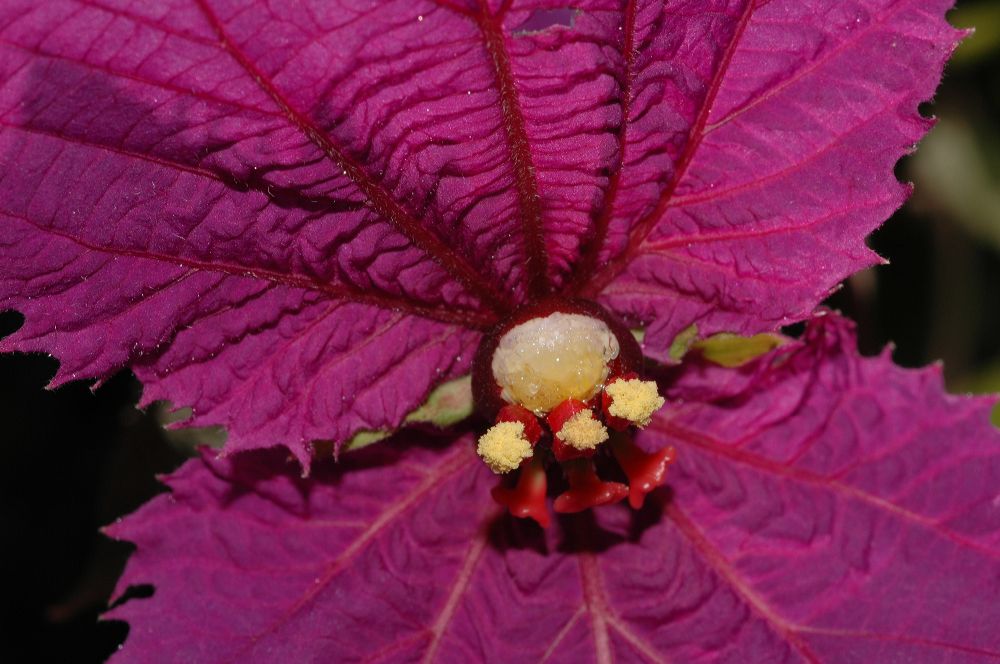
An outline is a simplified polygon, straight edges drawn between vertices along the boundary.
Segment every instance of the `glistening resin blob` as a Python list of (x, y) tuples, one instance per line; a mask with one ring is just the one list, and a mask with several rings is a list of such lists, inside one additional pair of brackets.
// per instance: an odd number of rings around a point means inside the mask
[(619, 355), (619, 342), (603, 320), (579, 314), (556, 312), (547, 316), (531, 319), (512, 328), (502, 336), (493, 355), (491, 366), (494, 379), (501, 388), (501, 396), (507, 403), (517, 403), (538, 414), (545, 414), (567, 399), (588, 400), (599, 392), (609, 374), (609, 363)]

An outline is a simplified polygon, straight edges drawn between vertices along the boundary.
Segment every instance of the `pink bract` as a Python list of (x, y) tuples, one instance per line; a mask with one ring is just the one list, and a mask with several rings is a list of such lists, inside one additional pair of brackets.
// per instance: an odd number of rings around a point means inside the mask
[(342, 443), (358, 431), (396, 428), (439, 381), (465, 373), (481, 332), (511, 307), (549, 291), (581, 293), (647, 329), (645, 352), (662, 360), (675, 334), (695, 323), (700, 332), (756, 332), (802, 319), (844, 276), (875, 261), (862, 239), (903, 202), (907, 189), (892, 176), (893, 165), (930, 126), (916, 107), (930, 97), (959, 34), (942, 19), (952, 0), (588, 1), (577, 2), (424, 0), (265, 3), (259, 0), (51, 0), (1, 0), (0, 5), (0, 305), (22, 311), (26, 323), (0, 349), (52, 353), (62, 362), (53, 382), (106, 376), (128, 365), (144, 383), (143, 405), (162, 398), (194, 410), (188, 425), (225, 425), (229, 452), (284, 444), (307, 466), (314, 439)]
[(268, 2), (261, 0), (0, 0), (0, 306), (23, 312), (26, 321), (0, 350), (51, 353), (62, 363), (52, 383), (107, 376), (129, 366), (145, 385), (142, 405), (161, 399), (193, 409), (189, 424), (226, 426), (227, 457), (194, 459), (166, 481), (172, 489), (109, 531), (138, 545), (121, 585), (154, 583), (153, 599), (124, 602), (110, 613), (132, 625), (122, 661), (252, 661), (407, 660), (974, 662), (999, 659), (1000, 438), (987, 422), (988, 400), (944, 396), (938, 370), (903, 371), (884, 356), (860, 359), (846, 323), (832, 315), (812, 320), (805, 336), (740, 369), (724, 369), (692, 358), (658, 376), (668, 405), (636, 442), (647, 449), (677, 448), (669, 489), (652, 493), (641, 511), (615, 506), (566, 517), (547, 531), (499, 515), (468, 430), (436, 441), (406, 431), (373, 448), (317, 462), (306, 480), (316, 439), (342, 444), (360, 430), (393, 430), (444, 380), (467, 374), (482, 333), (519, 307), (550, 295), (592, 299), (645, 332), (644, 352), (664, 362), (680, 331), (757, 333), (807, 318), (843, 277), (878, 260), (863, 239), (906, 199), (892, 168), (930, 126), (917, 107), (931, 96), (960, 34), (943, 20), (952, 0), (332, 0)]
[[(992, 399), (944, 396), (938, 367), (912, 372), (894, 367), (889, 357), (859, 358), (848, 325), (835, 318), (814, 321), (803, 343), (794, 343), (737, 372), (691, 362), (671, 381), (674, 400), (640, 439), (648, 446), (674, 445), (679, 453), (667, 492), (637, 513), (621, 505), (566, 517), (546, 532), (527, 521), (501, 518), (487, 491), (494, 478), (478, 461), (466, 436), (442, 446), (408, 437), (314, 466), (314, 480), (302, 480), (297, 467), (273, 452), (258, 452), (227, 461), (193, 460), (166, 481), (172, 489), (109, 531), (138, 545), (121, 585), (154, 583), (153, 599), (127, 602), (110, 614), (133, 625), (125, 650), (115, 661), (303, 661), (798, 662), (989, 662), (1000, 657), (997, 596), (1000, 591), (1000, 434), (987, 422)], [(718, 394), (705, 399), (702, 379), (715, 372)]]

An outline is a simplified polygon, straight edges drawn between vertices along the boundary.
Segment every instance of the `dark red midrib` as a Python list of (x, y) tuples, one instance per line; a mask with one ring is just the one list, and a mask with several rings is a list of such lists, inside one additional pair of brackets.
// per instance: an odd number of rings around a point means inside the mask
[(1, 209), (0, 214), (18, 219), (34, 227), (40, 231), (73, 243), (87, 250), (108, 255), (144, 259), (205, 272), (211, 272), (237, 277), (266, 280), (276, 284), (318, 292), (346, 301), (372, 305), (409, 314), (464, 326), (472, 329), (485, 330), (496, 324), (497, 318), (484, 313), (451, 308), (447, 309), (417, 304), (408, 300), (377, 293), (361, 291), (348, 286), (339, 286), (319, 281), (303, 275), (295, 275), (262, 268), (248, 267), (161, 254), (155, 252), (98, 245), (73, 235), (41, 225), (26, 217)]
[(341, 170), (356, 185), (366, 198), (370, 209), (391, 223), (480, 300), (483, 305), (503, 314), (512, 309), (508, 297), (495, 289), (460, 255), (423, 226), (353, 159), (334, 144), (331, 138), (309, 118), (291, 106), (269, 78), (231, 41), (221, 21), (205, 0), (194, 0), (219, 37), (221, 47), (247, 72), (261, 90), (271, 98), (289, 120)]
[(448, 0), (431, 0), (436, 6), (467, 18), (474, 18), (474, 12), (464, 7), (454, 5)]
[(548, 261), (542, 224), (542, 213), (538, 185), (534, 173), (531, 151), (509, 55), (500, 23), (502, 12), (496, 16), (490, 14), (485, 2), (480, 1), (480, 10), (475, 19), (485, 41), (485, 47), (495, 71), (504, 129), (506, 134), (516, 190), (524, 243), (526, 283), (529, 298), (536, 299), (547, 295), (550, 289), (547, 272)]
[(197, 165), (191, 165), (152, 154), (146, 154), (120, 147), (93, 142), (77, 136), (64, 135), (47, 128), (13, 124), (0, 120), (0, 128), (5, 128), (54, 139), (66, 143), (142, 161), (180, 173), (185, 173), (216, 181), (229, 188), (235, 188), (239, 191), (256, 191), (273, 200), (283, 199), (293, 201), (297, 210), (308, 211), (319, 208), (329, 212), (355, 211), (364, 207), (360, 202), (332, 198), (327, 196), (305, 197), (299, 192), (285, 187), (272, 184), (262, 179), (256, 182), (241, 179), (229, 173), (212, 171)]
[(670, 204), (677, 187), (684, 176), (694, 157), (701, 142), (705, 125), (730, 63), (748, 23), (758, 5), (758, 0), (748, 0), (748, 3), (714, 75), (689, 134), (689, 139), (678, 162), (675, 175), (661, 196), (656, 207), (639, 221), (631, 232), (628, 243), (624, 251), (616, 257), (608, 261), (607, 265), (580, 289), (580, 293), (595, 297), (629, 264), (638, 250)]
[(621, 104), (621, 124), (617, 137), (619, 148), (619, 163), (608, 184), (594, 226), (593, 236), (582, 249), (581, 259), (575, 268), (573, 277), (564, 289), (568, 292), (577, 292), (586, 286), (605, 243), (626, 160), (627, 132), (629, 124), (632, 90), (634, 80), (635, 52), (634, 40), (635, 34), (635, 8), (636, 0), (628, 0), (623, 18), (624, 36), (623, 53), (625, 65)]
[(224, 105), (267, 116), (281, 117), (279, 112), (260, 109), (237, 101), (216, 97), (203, 91), (181, 86), (165, 81), (158, 81), (141, 77), (137, 74), (114, 69), (107, 65), (73, 58), (65, 55), (45, 51), (36, 46), (27, 46), (6, 40), (0, 39), (0, 45), (54, 61), (62, 61), (78, 67), (107, 74), (114, 77), (134, 81), (142, 85), (176, 93), (180, 95), (197, 98), (213, 104)]
[(730, 122), (741, 115), (778, 95), (783, 91), (816, 71), (827, 63), (841, 55), (845, 49), (883, 27), (905, 9), (909, 9), (913, 5), (905, 0), (891, 5), (866, 24), (863, 28), (851, 32), (850, 36), (830, 50), (818, 59), (813, 61), (790, 77), (782, 81), (759, 96), (754, 98), (728, 113), (725, 117), (705, 127), (705, 135), (712, 132)]
[(216, 173), (199, 166), (186, 164), (155, 155), (142, 153), (120, 147), (101, 144), (78, 137), (65, 135), (44, 127), (13, 124), (0, 119), (0, 127), (54, 139), (60, 141), (85, 148), (104, 151), (132, 159), (144, 161), (170, 170), (187, 173), (201, 177), (218, 181), (225, 184), (224, 180)]
[(110, 7), (92, 0), (75, 0), (79, 5), (105, 12), (113, 16), (124, 18), (166, 34), (206, 46), (215, 46), (214, 42), (202, 36), (171, 28), (141, 15), (132, 13), (120, 8)]

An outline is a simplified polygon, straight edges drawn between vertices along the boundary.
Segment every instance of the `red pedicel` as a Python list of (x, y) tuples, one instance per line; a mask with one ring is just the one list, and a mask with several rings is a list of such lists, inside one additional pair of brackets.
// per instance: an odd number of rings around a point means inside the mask
[(575, 513), (594, 507), (614, 503), (620, 501), (630, 492), (626, 485), (616, 482), (604, 482), (598, 477), (592, 461), (588, 459), (576, 459), (563, 464), (563, 468), (570, 486), (568, 490), (557, 497), (554, 502), (554, 511), (561, 513)]
[(667, 447), (653, 453), (644, 452), (626, 436), (617, 435), (612, 437), (611, 446), (613, 453), (621, 468), (629, 480), (629, 503), (633, 509), (641, 508), (646, 495), (664, 483), (668, 467), (675, 459), (675, 451), (673, 447)]
[[(608, 427), (617, 431), (624, 431), (633, 424), (630, 421), (613, 415), (608, 411), (613, 401), (613, 399), (606, 390), (601, 393), (601, 405), (605, 423)], [(636, 372), (629, 372), (616, 377), (609, 377), (606, 386), (611, 384), (617, 380), (627, 380), (640, 378)]]
[(507, 508), (511, 515), (522, 518), (531, 518), (544, 528), (549, 527), (551, 519), (546, 504), (547, 481), (544, 465), (538, 456), (524, 460), (520, 467), (520, 476), (514, 488), (508, 488), (500, 485), (493, 488), (491, 494), (495, 502)]
[(552, 440), (551, 444), (553, 453), (557, 461), (566, 461), (572, 459), (591, 457), (595, 454), (596, 449), (580, 450), (564, 442), (557, 435), (567, 421), (575, 414), (590, 409), (585, 403), (575, 399), (567, 399), (554, 408), (549, 414), (546, 419), (552, 433)]
[(524, 428), (524, 436), (533, 447), (544, 432), (537, 418), (533, 413), (522, 406), (515, 404), (508, 404), (501, 409), (497, 415), (496, 422), (519, 422), (523, 424)]

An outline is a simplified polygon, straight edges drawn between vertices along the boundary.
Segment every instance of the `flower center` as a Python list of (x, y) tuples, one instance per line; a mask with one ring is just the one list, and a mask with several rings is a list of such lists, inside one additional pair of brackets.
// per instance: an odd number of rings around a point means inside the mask
[[(546, 501), (548, 470), (555, 466), (561, 468), (566, 488), (552, 502), (556, 512), (568, 513), (617, 502), (627, 497), (634, 508), (640, 507), (646, 495), (662, 483), (674, 452), (669, 448), (653, 452), (643, 451), (631, 441), (631, 431), (649, 425), (654, 412), (665, 404), (655, 381), (641, 379), (643, 363), (641, 349), (629, 330), (595, 302), (552, 298), (527, 305), (485, 335), (475, 356), (472, 381), (477, 410), (494, 423), (478, 439), (477, 452), (487, 466), (505, 479), (492, 492), (493, 498), (516, 516), (530, 518), (545, 526), (550, 521)], [(597, 470), (615, 472), (628, 478), (628, 484), (600, 479)]]
[(501, 397), (505, 402), (520, 405), (539, 415), (544, 415), (568, 399), (589, 400), (601, 390), (609, 374), (609, 363), (617, 357), (620, 351), (618, 340), (606, 323), (598, 319), (580, 314), (557, 312), (544, 317), (532, 319), (514, 327), (502, 336), (494, 353), (491, 367), (493, 376), (501, 390)]

